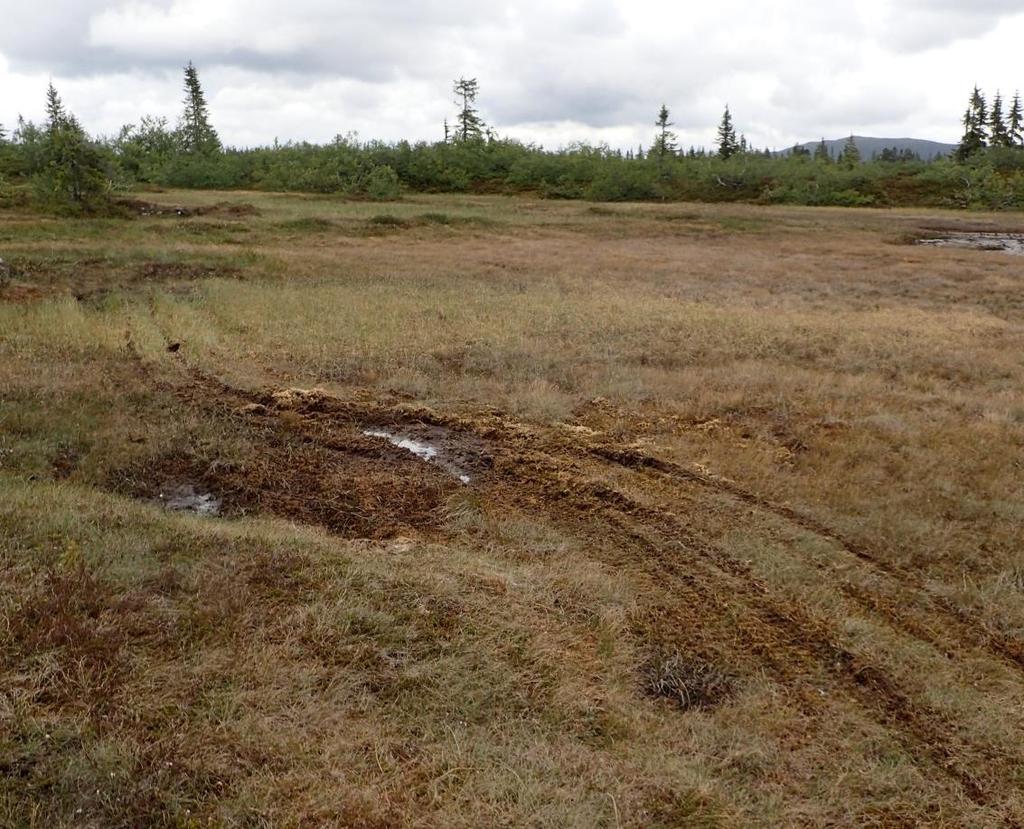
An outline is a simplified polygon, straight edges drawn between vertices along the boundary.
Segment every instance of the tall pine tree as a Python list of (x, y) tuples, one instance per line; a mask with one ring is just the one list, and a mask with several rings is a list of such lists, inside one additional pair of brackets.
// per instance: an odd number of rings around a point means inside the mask
[(735, 128), (733, 124), (731, 113), (727, 104), (718, 129), (718, 155), (723, 159), (727, 159), (739, 152), (740, 146)]
[(454, 137), (460, 141), (478, 140), (482, 138), (484, 125), (478, 111), (474, 106), (479, 90), (477, 79), (459, 78), (453, 85), (453, 90), (456, 97), (456, 103), (460, 105), (460, 111), (456, 120), (457, 125)]
[(989, 130), (991, 145), (995, 147), (1005, 147), (1011, 144), (1003, 110), (1003, 102), (1001, 94), (998, 90), (994, 99), (989, 117)]
[(660, 110), (656, 126), (659, 127), (659, 132), (655, 139), (654, 150), (659, 160), (663, 160), (667, 156), (675, 154), (677, 149), (676, 144), (676, 134), (668, 128), (672, 126), (672, 121), (669, 121), (670, 114), (667, 106), (663, 104)]
[(1024, 146), (1024, 111), (1022, 111), (1022, 104), (1020, 94), (1018, 91), (1013, 99), (1008, 117), (1007, 129), (1007, 133), (1010, 145), (1019, 147)]
[(190, 60), (184, 70), (185, 108), (178, 127), (177, 133), (181, 149), (187, 154), (215, 154), (223, 148), (218, 135), (210, 123), (208, 108), (196, 69)]
[(964, 133), (956, 152), (956, 158), (960, 161), (964, 161), (984, 149), (988, 146), (988, 131), (989, 117), (986, 101), (979, 88), (975, 86), (963, 119)]

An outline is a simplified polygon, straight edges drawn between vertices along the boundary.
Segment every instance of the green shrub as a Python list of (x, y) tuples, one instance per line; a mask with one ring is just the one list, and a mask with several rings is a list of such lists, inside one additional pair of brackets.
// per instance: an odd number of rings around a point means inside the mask
[(395, 200), (401, 197), (402, 190), (398, 176), (394, 169), (387, 165), (381, 165), (373, 168), (366, 178), (363, 187), (365, 195), (374, 200), (379, 201)]

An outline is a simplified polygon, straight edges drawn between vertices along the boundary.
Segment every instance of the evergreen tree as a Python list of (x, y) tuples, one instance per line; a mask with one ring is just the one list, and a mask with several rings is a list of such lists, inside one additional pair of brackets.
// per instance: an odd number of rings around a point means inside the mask
[(956, 152), (956, 158), (960, 161), (964, 161), (981, 150), (988, 146), (988, 134), (987, 130), (989, 119), (986, 101), (979, 88), (975, 86), (966, 112), (963, 119), (964, 133)]
[(676, 152), (676, 135), (668, 128), (673, 125), (669, 120), (669, 111), (666, 105), (662, 104), (656, 124), (660, 130), (655, 140), (654, 149), (660, 161), (669, 155), (674, 155)]
[(814, 159), (819, 162), (830, 163), (832, 159), (827, 142), (823, 137), (814, 152)]
[(77, 119), (66, 110), (54, 85), (50, 83), (47, 92), (47, 123), (41, 138), (41, 168), (33, 180), (37, 199), (43, 208), (60, 213), (96, 213), (108, 208), (110, 184), (97, 149), (89, 140)]
[(723, 159), (727, 159), (734, 155), (741, 149), (733, 123), (731, 114), (727, 104), (718, 131), (718, 155)]
[(457, 125), (454, 136), (461, 141), (477, 140), (481, 139), (485, 125), (474, 106), (479, 91), (478, 82), (475, 78), (469, 79), (461, 78), (454, 82), (453, 89), (456, 99), (456, 103), (460, 105), (460, 111), (457, 117)]
[(989, 129), (991, 145), (1005, 147), (1011, 144), (1003, 111), (1003, 104), (1001, 93), (997, 91), (992, 106), (989, 118)]
[(190, 60), (184, 70), (185, 108), (178, 127), (177, 135), (182, 150), (189, 154), (214, 154), (223, 149), (217, 133), (210, 123), (208, 108), (196, 69)]
[(852, 168), (861, 162), (861, 153), (852, 133), (845, 143), (839, 158), (839, 163), (847, 167)]
[(53, 83), (49, 82), (47, 93), (46, 109), (47, 117), (47, 134), (51, 135), (68, 124), (68, 117), (65, 108)]
[(1011, 146), (1024, 146), (1024, 112), (1022, 112), (1022, 104), (1020, 94), (1018, 91), (1013, 99), (1008, 117), (1007, 132), (1008, 139)]

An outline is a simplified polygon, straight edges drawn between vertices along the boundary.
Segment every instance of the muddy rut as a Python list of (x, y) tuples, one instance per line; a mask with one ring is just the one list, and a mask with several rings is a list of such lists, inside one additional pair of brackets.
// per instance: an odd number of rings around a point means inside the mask
[[(305, 471), (294, 480), (286, 473), (269, 476), (270, 498), (246, 470), (219, 472), (208, 483), (236, 493), (238, 502), (347, 534), (383, 537), (409, 528), (426, 535), (444, 532), (434, 519), (445, 499), (468, 481), (489, 499), (546, 519), (596, 543), (588, 549), (609, 568), (627, 574), (645, 600), (635, 617), (634, 634), (653, 648), (675, 650), (742, 675), (767, 674), (792, 690), (792, 699), (825, 729), (823, 699), (844, 698), (893, 735), (919, 765), (943, 776), (957, 792), (1014, 826), (1019, 818), (1011, 801), (1024, 765), (1024, 753), (973, 741), (943, 712), (928, 705), (873, 656), (850, 650), (832, 621), (754, 575), (750, 566), (720, 547), (685, 505), (707, 498), (755, 533), (780, 523), (823, 540), (836, 552), (834, 564), (808, 560), (825, 582), (873, 624), (887, 626), (893, 636), (917, 643), (968, 674), (971, 662), (991, 662), (1023, 696), (1024, 647), (928, 591), (924, 580), (790, 506), (775, 504), (730, 482), (572, 428), (529, 426), (492, 410), (468, 416), (449, 415), (399, 401), (381, 402), (368, 394), (344, 400), (318, 391), (237, 389), (179, 362), (183, 374), (170, 384), (186, 405), (213, 411), (265, 436), (270, 451), (288, 444), (291, 464)], [(432, 464), (374, 435), (421, 435), (429, 433), (445, 463)], [(323, 479), (348, 469), (340, 487), (355, 488), (355, 498), (325, 484)], [(394, 474), (374, 480), (383, 459)], [(283, 458), (278, 456), (268, 466), (279, 468)]]

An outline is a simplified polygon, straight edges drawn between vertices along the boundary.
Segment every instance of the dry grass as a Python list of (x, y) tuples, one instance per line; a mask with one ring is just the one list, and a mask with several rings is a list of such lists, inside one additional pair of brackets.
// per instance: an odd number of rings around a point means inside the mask
[[(0, 826), (1002, 826), (1024, 822), (1024, 398), (1022, 261), (997, 254), (897, 245), (917, 227), (968, 221), (923, 213), (670, 205), (596, 207), (525, 200), (417, 197), (387, 206), (268, 194), (169, 193), (146, 197), (192, 207), (233, 200), (257, 209), (130, 221), (66, 222), (0, 213), (0, 254), (18, 270), (0, 294)], [(361, 433), (366, 426), (442, 431), (472, 465), (471, 485)], [(184, 482), (218, 494), (225, 515), (202, 518), (163, 511), (155, 496)], [(317, 386), (325, 393), (274, 398), (268, 390)]]

